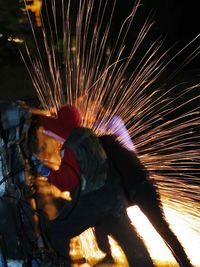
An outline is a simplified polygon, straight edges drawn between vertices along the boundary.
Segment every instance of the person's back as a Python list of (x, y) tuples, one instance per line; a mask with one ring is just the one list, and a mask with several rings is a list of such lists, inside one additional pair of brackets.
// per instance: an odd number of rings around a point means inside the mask
[(80, 167), (81, 175), (81, 194), (85, 194), (89, 192), (94, 191), (98, 189), (103, 186), (107, 177), (107, 156), (98, 138), (93, 131), (87, 128), (82, 127), (78, 127), (73, 130), (66, 141), (62, 146), (62, 150), (69, 148), (74, 151)]

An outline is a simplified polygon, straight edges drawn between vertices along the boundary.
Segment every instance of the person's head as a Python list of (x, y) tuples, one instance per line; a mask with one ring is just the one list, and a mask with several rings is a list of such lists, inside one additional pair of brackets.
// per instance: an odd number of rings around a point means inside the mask
[(60, 139), (66, 140), (73, 129), (81, 126), (81, 116), (77, 108), (73, 106), (69, 105), (65, 105), (59, 110), (58, 111), (57, 116), (56, 118), (44, 116), (38, 116), (38, 121), (39, 125), (43, 127), (45, 131), (49, 131), (58, 136), (62, 138)]

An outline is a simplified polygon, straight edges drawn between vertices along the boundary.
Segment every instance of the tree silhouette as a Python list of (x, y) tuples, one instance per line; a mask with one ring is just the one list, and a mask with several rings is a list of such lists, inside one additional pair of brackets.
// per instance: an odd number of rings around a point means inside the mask
[(20, 38), (22, 35), (22, 22), (24, 15), (22, 9), (21, 10), (22, 5), (23, 4), (18, 1), (8, 0), (0, 0), (0, 62), (3, 62), (11, 59), (15, 56), (16, 56), (18, 52), (17, 45), (15, 41), (14, 42), (15, 38)]

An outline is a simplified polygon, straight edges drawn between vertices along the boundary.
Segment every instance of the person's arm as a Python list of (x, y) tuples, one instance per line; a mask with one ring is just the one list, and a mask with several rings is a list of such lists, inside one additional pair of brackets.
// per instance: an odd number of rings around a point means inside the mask
[(80, 169), (75, 155), (73, 151), (69, 149), (66, 149), (64, 153), (64, 157), (63, 158), (59, 169), (57, 170), (51, 170), (49, 175), (48, 178), (49, 182), (53, 184), (57, 187), (62, 191), (70, 191), (80, 185)]
[(37, 171), (40, 175), (48, 178), (49, 182), (56, 186), (58, 188), (62, 191), (70, 191), (79, 186), (80, 182), (80, 170), (75, 154), (72, 150), (68, 149), (66, 149), (59, 169), (57, 170), (53, 170), (48, 167), (41, 162), (41, 161), (36, 158), (38, 157), (32, 157), (33, 162)]

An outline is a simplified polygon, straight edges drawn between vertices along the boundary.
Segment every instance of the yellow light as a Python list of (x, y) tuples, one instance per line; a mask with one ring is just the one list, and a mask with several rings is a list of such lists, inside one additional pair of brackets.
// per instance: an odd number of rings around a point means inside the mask
[(198, 233), (194, 230), (200, 228), (200, 223), (196, 216), (196, 221), (195, 218), (191, 216), (193, 215), (188, 214), (180, 209), (178, 210), (171, 209), (169, 208), (165, 208), (165, 213), (171, 224), (172, 230), (176, 233), (179, 238), (179, 239), (184, 246), (187, 253), (191, 259), (191, 262), (196, 266), (200, 266), (200, 258), (199, 254), (200, 248), (200, 238), (199, 233)]
[(24, 41), (24, 40), (19, 38), (15, 38), (9, 37), (8, 40), (10, 43), (11, 41), (14, 42), (19, 43), (23, 43)]
[[(159, 235), (155, 230), (146, 217), (140, 210), (137, 206), (129, 207), (127, 211), (130, 218), (132, 222), (136, 228), (139, 234), (143, 237), (144, 241), (148, 248), (149, 252), (154, 260), (163, 263), (173, 264), (172, 266), (177, 266), (173, 257), (170, 251), (167, 247), (164, 242)], [(189, 215), (184, 214), (183, 213), (181, 217), (181, 211), (177, 211), (169, 208), (164, 208), (166, 216), (169, 220), (170, 226), (176, 234), (181, 242), (184, 246), (188, 255), (192, 259), (192, 263), (196, 266), (200, 266), (199, 252), (200, 244), (200, 237), (194, 232), (189, 228), (185, 222), (185, 216), (189, 221)]]
[(39, 28), (41, 26), (40, 11), (41, 13), (42, 1), (40, 0), (34, 0), (32, 4), (28, 4), (29, 1), (26, 0), (27, 3), (26, 8), (26, 9), (31, 11), (31, 12), (35, 13), (36, 23)]
[(174, 262), (173, 256), (167, 247), (162, 239), (153, 227), (146, 217), (140, 210), (137, 206), (135, 206), (127, 209), (127, 210), (129, 217), (136, 228), (138, 232), (143, 238), (153, 259), (159, 260), (163, 262)]

